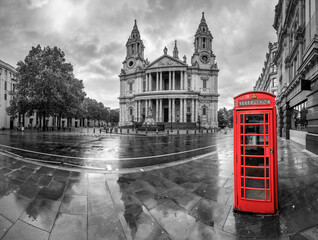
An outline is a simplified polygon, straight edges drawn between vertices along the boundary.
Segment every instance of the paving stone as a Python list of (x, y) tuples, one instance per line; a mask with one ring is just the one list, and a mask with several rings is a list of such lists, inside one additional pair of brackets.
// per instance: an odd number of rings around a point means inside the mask
[(57, 216), (54, 226), (51, 232), (50, 239), (51, 240), (62, 240), (60, 239), (67, 240), (87, 240), (87, 215), (71, 215), (63, 213), (59, 213)]
[(59, 212), (62, 212), (72, 214), (87, 214), (87, 196), (73, 195), (65, 195), (62, 201), (62, 203)]
[(17, 195), (13, 193), (11, 193), (2, 197), (0, 200), (0, 214), (2, 215), (11, 221), (14, 222), (18, 219), (25, 210), (31, 201), (32, 200), (25, 197)]
[(41, 230), (26, 223), (20, 220), (18, 220), (8, 232), (4, 237), (3, 240), (23, 239), (24, 240), (47, 240), (49, 237), (49, 233), (45, 231)]
[(0, 215), (0, 240), (3, 237), (6, 232), (10, 229), (13, 224), (12, 222), (11, 222), (7, 219)]
[(37, 198), (32, 201), (32, 202), (22, 215), (20, 219), (27, 223), (36, 227), (44, 230), (50, 232), (52, 228), (60, 206), (62, 202), (41, 198)]
[(78, 178), (74, 178), (69, 180), (65, 193), (67, 195), (85, 195), (87, 196), (88, 187), (87, 180), (85, 180)]

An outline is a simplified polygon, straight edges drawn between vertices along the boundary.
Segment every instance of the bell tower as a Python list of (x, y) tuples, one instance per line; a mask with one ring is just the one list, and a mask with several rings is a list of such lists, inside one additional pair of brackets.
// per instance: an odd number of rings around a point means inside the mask
[(130, 35), (126, 44), (126, 57), (124, 62), (123, 63), (123, 69), (125, 70), (136, 69), (139, 65), (139, 67), (143, 68), (145, 64), (144, 55), (144, 47), (145, 49), (143, 42), (140, 37), (140, 33), (138, 29), (137, 23), (136, 19), (131, 34), (132, 35)]
[(213, 53), (212, 48), (212, 43), (213, 37), (209, 29), (204, 16), (204, 12), (203, 11), (201, 20), (195, 35), (194, 44), (194, 53), (191, 60), (192, 66), (197, 66), (201, 68), (210, 68), (214, 64), (215, 56)]

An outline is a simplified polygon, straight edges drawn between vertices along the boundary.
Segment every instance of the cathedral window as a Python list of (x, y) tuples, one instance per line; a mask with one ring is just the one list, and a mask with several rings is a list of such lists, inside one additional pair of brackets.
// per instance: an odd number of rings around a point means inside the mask
[(205, 40), (207, 39), (203, 38), (202, 41), (203, 39), (203, 43), (202, 47), (205, 48), (206, 44)]
[(206, 113), (206, 109), (205, 106), (202, 110), (202, 115), (204, 115), (205, 117)]
[(202, 80), (203, 82), (203, 87), (204, 89), (207, 88), (207, 80)]
[(132, 92), (133, 90), (133, 83), (129, 83), (128, 86), (129, 84), (129, 91)]
[(133, 115), (133, 109), (131, 107), (129, 110), (129, 115)]

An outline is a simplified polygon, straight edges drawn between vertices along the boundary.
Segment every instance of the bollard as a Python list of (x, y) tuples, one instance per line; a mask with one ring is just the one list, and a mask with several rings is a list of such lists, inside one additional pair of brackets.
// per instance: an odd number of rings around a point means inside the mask
[(135, 128), (135, 133), (138, 134), (138, 130), (139, 129)]
[(186, 134), (190, 133), (189, 132), (187, 128), (186, 130)]
[(194, 133), (195, 135), (197, 133), (195, 128)]
[(177, 134), (179, 134), (179, 129), (177, 129)]
[(120, 133), (122, 133), (122, 128), (120, 126)]
[(100, 129), (100, 134), (102, 131), (100, 127)]
[(71, 132), (71, 126), (69, 129), (69, 132)]
[(127, 135), (129, 132), (129, 128), (127, 128)]
[(167, 135), (169, 135), (169, 128), (167, 131)]
[(149, 133), (148, 132), (148, 128), (146, 126), (145, 134)]
[(93, 133), (95, 133), (95, 127), (93, 130)]
[(156, 129), (156, 134), (158, 134), (158, 126)]
[(110, 133), (112, 133), (113, 129), (112, 127), (110, 130)]

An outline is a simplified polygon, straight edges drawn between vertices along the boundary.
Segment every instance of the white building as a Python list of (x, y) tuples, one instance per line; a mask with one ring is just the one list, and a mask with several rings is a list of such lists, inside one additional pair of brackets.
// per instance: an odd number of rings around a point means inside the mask
[(203, 13), (201, 21), (195, 35), (194, 42), (194, 52), (192, 56), (190, 65), (187, 64), (185, 55), (181, 61), (180, 59), (176, 41), (172, 56), (168, 55), (168, 51), (166, 47), (164, 49), (164, 54), (152, 62), (148, 62), (144, 57), (144, 45), (139, 32), (136, 21), (130, 36), (126, 44), (127, 52), (120, 75), (120, 94), (119, 98), (120, 104), (120, 120), (119, 125), (124, 126), (131, 125), (135, 122), (143, 122), (146, 117), (151, 114), (157, 123), (165, 124), (170, 127), (171, 121), (175, 127), (184, 128), (194, 127), (196, 123), (200, 122), (201, 126), (210, 127), (217, 127), (218, 93), (218, 69), (212, 49), (212, 34), (210, 32)]
[(16, 74), (17, 72), (15, 68), (1, 60), (0, 61), (0, 129), (6, 129), (13, 128), (13, 127), (16, 123), (13, 121), (18, 121), (13, 118), (12, 118), (7, 114), (6, 109), (10, 105), (10, 101), (12, 97), (9, 93), (14, 90), (15, 85), (17, 81), (16, 78)]

